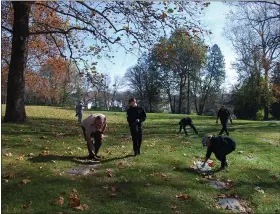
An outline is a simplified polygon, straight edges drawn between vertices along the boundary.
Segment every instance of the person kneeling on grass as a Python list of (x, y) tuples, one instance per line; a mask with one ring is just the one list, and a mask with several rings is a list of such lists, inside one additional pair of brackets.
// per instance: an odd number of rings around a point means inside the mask
[(192, 124), (192, 119), (188, 117), (181, 119), (179, 123), (180, 126), (178, 134), (180, 134), (183, 127), (185, 134), (186, 135), (188, 135), (186, 130), (186, 126), (189, 125), (193, 130), (195, 134), (199, 134), (198, 133), (193, 123)]
[(203, 147), (207, 146), (207, 151), (206, 156), (204, 162), (202, 166), (203, 168), (205, 165), (205, 164), (210, 157), (213, 151), (217, 159), (221, 161), (221, 169), (223, 169), (228, 166), (226, 158), (226, 156), (236, 149), (236, 142), (232, 139), (230, 137), (224, 136), (206, 136), (208, 137), (203, 137), (202, 142)]
[(89, 154), (88, 158), (95, 160), (100, 160), (100, 156), (97, 155), (98, 152), (101, 146), (103, 138), (104, 138), (103, 134), (107, 125), (106, 119), (105, 115), (101, 114), (91, 114), (90, 116), (83, 120), (81, 124), (85, 140), (87, 141), (87, 146)]

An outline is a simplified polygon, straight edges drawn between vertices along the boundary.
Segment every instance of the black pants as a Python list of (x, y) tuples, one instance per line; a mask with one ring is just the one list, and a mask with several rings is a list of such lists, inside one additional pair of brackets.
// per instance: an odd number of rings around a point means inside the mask
[(225, 130), (226, 133), (228, 137), (229, 134), (227, 127), (228, 121), (229, 120), (221, 120), (222, 128), (219, 134), (220, 135), (222, 135)]
[[(181, 125), (178, 133), (181, 133), (181, 130), (182, 128), (183, 127), (185, 134), (188, 135), (186, 128), (187, 125), (182, 125), (182, 126)], [(198, 133), (193, 123), (189, 123), (191, 124), (188, 124), (193, 130), (197, 135)]]
[(130, 130), (132, 137), (133, 145), (133, 149), (135, 153), (140, 154), (140, 149), (142, 141), (142, 126), (136, 125), (134, 124), (130, 126)]
[(225, 167), (226, 163), (226, 155), (230, 154), (231, 152), (235, 150), (235, 146), (233, 146), (229, 144), (230, 145), (227, 145), (223, 147), (222, 147), (220, 151), (215, 153), (216, 158), (221, 161), (221, 167)]
[[(102, 143), (101, 136), (101, 132), (97, 131), (91, 134), (91, 138), (93, 138), (90, 143), (88, 141), (87, 144), (88, 152), (90, 157), (95, 157), (93, 156), (97, 155)], [(85, 140), (87, 141), (86, 138), (86, 131), (84, 127), (82, 125), (82, 128)]]

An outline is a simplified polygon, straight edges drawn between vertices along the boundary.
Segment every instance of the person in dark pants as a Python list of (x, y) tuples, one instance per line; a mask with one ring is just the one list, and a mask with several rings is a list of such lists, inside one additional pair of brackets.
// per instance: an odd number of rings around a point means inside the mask
[(141, 107), (137, 106), (136, 100), (135, 98), (131, 98), (130, 100), (129, 98), (129, 107), (127, 110), (127, 121), (129, 125), (131, 134), (132, 136), (133, 144), (134, 156), (139, 155), (140, 155), (140, 151), (142, 140), (142, 121), (143, 123), (146, 119), (146, 114), (145, 110)]
[(198, 133), (193, 123), (192, 124), (192, 119), (188, 117), (181, 119), (180, 123), (179, 121), (180, 128), (178, 134), (180, 134), (182, 129), (183, 128), (186, 135), (188, 135), (186, 130), (186, 126), (189, 125), (193, 130), (195, 134), (199, 134)]
[(205, 164), (210, 157), (212, 153), (213, 152), (218, 160), (221, 161), (221, 169), (223, 169), (228, 166), (226, 158), (226, 156), (236, 149), (236, 143), (234, 140), (227, 136), (207, 136), (209, 137), (205, 137), (202, 139), (202, 143), (203, 147), (207, 146), (207, 151), (205, 159), (203, 164), (202, 166), (203, 168)]
[(227, 110), (223, 104), (218, 112), (216, 122), (217, 124), (218, 122), (219, 117), (222, 125), (222, 128), (219, 134), (220, 135), (222, 135), (224, 131), (226, 132), (227, 136), (229, 135), (228, 128), (227, 130), (228, 119), (230, 119), (231, 124), (232, 122), (231, 115), (228, 109)]
[(81, 124), (83, 111), (84, 106), (83, 105), (82, 101), (80, 101), (76, 106), (76, 115), (78, 118), (78, 123)]
[(104, 137), (103, 134), (106, 128), (107, 124), (106, 118), (105, 115), (101, 114), (91, 114), (90, 116), (83, 120), (81, 124), (85, 140), (87, 141), (87, 146), (89, 154), (88, 158), (95, 160), (100, 160), (100, 156), (97, 155), (102, 144), (102, 141)]

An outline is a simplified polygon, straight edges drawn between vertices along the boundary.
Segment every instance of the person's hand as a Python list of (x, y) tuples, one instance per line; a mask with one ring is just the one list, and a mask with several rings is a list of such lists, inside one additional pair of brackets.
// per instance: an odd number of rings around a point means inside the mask
[(104, 135), (102, 133), (101, 135), (101, 140), (103, 140), (104, 139)]
[(136, 119), (136, 123), (139, 123), (141, 121), (138, 119)]

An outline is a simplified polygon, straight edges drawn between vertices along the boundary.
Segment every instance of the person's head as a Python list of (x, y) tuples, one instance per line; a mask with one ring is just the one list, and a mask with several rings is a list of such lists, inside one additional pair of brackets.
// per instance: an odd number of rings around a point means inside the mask
[(79, 102), (81, 105), (83, 103), (81, 99)]
[(202, 138), (202, 143), (203, 147), (208, 146), (208, 145), (211, 141), (212, 136), (210, 135), (206, 136)]
[(129, 101), (129, 106), (134, 107), (137, 105), (136, 100), (135, 98), (130, 98)]

